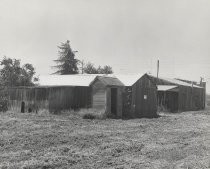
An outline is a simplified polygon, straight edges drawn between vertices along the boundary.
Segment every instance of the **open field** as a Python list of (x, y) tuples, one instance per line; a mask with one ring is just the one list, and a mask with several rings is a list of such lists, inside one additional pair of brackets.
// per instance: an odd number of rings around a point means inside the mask
[(181, 168), (186, 169), (201, 168), (210, 168), (210, 109), (205, 111), (178, 113), (180, 114), (162, 114), (161, 118), (153, 119), (145, 119), (123, 120), (118, 119), (96, 120), (85, 120), (78, 116), (66, 114), (59, 115), (35, 114), (26, 114), (8, 112), (6, 113), (0, 113), (0, 168), (4, 169), (9, 168), (20, 168), (29, 169), (40, 168), (44, 169), (53, 168), (74, 168), (78, 169), (85, 168), (133, 168), (176, 169)]

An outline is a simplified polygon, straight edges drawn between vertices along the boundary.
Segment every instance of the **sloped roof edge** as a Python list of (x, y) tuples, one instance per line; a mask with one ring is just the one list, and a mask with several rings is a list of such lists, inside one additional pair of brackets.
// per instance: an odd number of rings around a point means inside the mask
[[(172, 78), (158, 77), (158, 80), (159, 79), (167, 82), (173, 84), (171, 85), (176, 85), (185, 86), (199, 88), (203, 88), (203, 87), (196, 85), (193, 84), (193, 85), (179, 80)], [(150, 76), (154, 78), (157, 78), (155, 75), (149, 74), (147, 75)]]
[(109, 86), (124, 86), (124, 85), (117, 77), (111, 76), (97, 76), (94, 81), (92, 81), (90, 85), (92, 85), (97, 79), (101, 81), (104, 85)]

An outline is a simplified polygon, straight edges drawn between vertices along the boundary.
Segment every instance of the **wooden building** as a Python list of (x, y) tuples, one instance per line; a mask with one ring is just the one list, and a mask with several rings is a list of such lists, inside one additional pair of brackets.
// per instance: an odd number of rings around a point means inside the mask
[(92, 108), (105, 111), (106, 113), (112, 116), (112, 115), (116, 117), (122, 117), (122, 95), (124, 88), (124, 87), (123, 83), (116, 78), (115, 77), (97, 76), (95, 80), (91, 83), (92, 94), (92, 98), (91, 100), (92, 104)]
[(152, 118), (153, 117), (157, 117), (157, 89), (155, 83), (153, 83), (150, 79), (147, 74), (143, 74), (145, 75), (116, 75), (116, 76), (124, 85), (125, 86), (123, 94), (123, 112), (122, 116), (125, 118), (135, 118), (148, 117)]
[(57, 112), (68, 109), (91, 108), (104, 111), (108, 114), (113, 116), (127, 118), (150, 117), (155, 117), (157, 109), (156, 97), (157, 91), (155, 84), (149, 79), (147, 74), (141, 75), (99, 75), (61, 75), (41, 76), (38, 86), (30, 87), (12, 87), (7, 90), (9, 98), (9, 108), (17, 111), (18, 112), (25, 112), (38, 111), (44, 109), (48, 110), (51, 112)]
[(38, 111), (45, 108), (51, 112), (58, 112), (62, 110), (86, 108), (91, 108), (104, 111), (108, 114), (113, 115), (117, 117), (128, 118), (153, 117), (157, 117), (157, 108), (162, 106), (172, 112), (205, 109), (205, 85), (203, 81), (200, 86), (194, 82), (191, 85), (188, 81), (166, 78), (157, 78), (154, 76), (146, 74), (138, 75), (91, 75), (83, 74), (85, 75), (60, 75), (42, 76), (40, 79), (39, 84), (33, 87), (13, 87), (8, 89), (7, 91), (9, 98), (9, 108), (20, 112), (25, 112)]
[(9, 101), (9, 108), (13, 110), (24, 112), (25, 112), (37, 111), (45, 109), (50, 111), (51, 112), (58, 112), (62, 110), (71, 109), (83, 108), (87, 108), (91, 106), (90, 97), (91, 99), (91, 91), (90, 87), (82, 86), (56, 86), (46, 87), (43, 86), (39, 87), (16, 87), (10, 88), (8, 89)]
[(199, 85), (195, 85), (195, 83), (191, 83), (191, 85), (189, 82), (183, 81), (177, 79), (165, 78), (161, 77), (157, 78), (153, 75), (149, 75), (149, 77), (153, 82), (153, 83), (157, 84), (158, 92), (158, 104), (161, 108), (163, 105), (166, 109), (172, 112), (183, 111), (188, 111), (204, 109), (205, 107), (205, 88), (203, 84)]
[(72, 109), (87, 108), (91, 108), (91, 90), (90, 83), (95, 79), (97, 75), (52, 75), (50, 76), (42, 76), (39, 83), (37, 86), (31, 87), (13, 87), (8, 89), (7, 92), (9, 99), (9, 108), (13, 110), (24, 112), (38, 111), (44, 109), (48, 110), (51, 112), (58, 112), (62, 110)]
[(134, 75), (96, 75), (58, 75), (44, 76), (40, 77), (39, 84), (33, 87), (14, 87), (7, 90), (9, 98), (9, 108), (21, 112), (25, 112), (38, 111), (44, 109), (48, 110), (51, 112), (58, 112), (62, 110), (85, 108), (91, 108), (105, 111), (108, 114), (124, 118), (157, 117), (157, 89), (156, 84), (152, 78), (148, 74)]

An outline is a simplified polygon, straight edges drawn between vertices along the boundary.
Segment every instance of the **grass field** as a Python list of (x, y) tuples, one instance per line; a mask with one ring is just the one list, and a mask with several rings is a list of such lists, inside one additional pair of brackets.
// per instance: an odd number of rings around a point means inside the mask
[(189, 169), (198, 168), (196, 169), (210, 168), (210, 109), (205, 111), (187, 112), (176, 114), (162, 114), (160, 118), (152, 119), (144, 119), (122, 120), (118, 119), (96, 120), (91, 120), (83, 119), (79, 116), (68, 114), (57, 115), (18, 113), (6, 112), (8, 113), (0, 113), (0, 168), (4, 169), (9, 168), (20, 168), (29, 169), (40, 168), (44, 169), (53, 168), (73, 168), (77, 169), (86, 168), (115, 168), (119, 169), (128, 168), (175, 169)]

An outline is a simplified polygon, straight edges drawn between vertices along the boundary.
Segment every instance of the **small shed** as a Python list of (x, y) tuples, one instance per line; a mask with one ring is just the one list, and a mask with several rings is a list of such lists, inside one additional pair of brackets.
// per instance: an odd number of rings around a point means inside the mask
[(153, 83), (150, 79), (147, 74), (138, 74), (136, 75), (116, 75), (116, 76), (125, 86), (125, 88), (123, 94), (123, 117), (126, 118), (136, 118), (147, 117), (151, 118), (157, 116), (157, 89), (155, 83)]
[(107, 114), (112, 115), (118, 117), (122, 117), (122, 95), (124, 87), (124, 84), (118, 79), (114, 77), (101, 76), (97, 76), (94, 81), (90, 84), (92, 91), (92, 108), (105, 111)]
[(201, 85), (196, 85), (193, 81), (190, 85), (190, 82), (178, 80), (179, 79), (166, 78), (160, 77), (158, 78), (152, 75), (149, 75), (149, 77), (153, 82), (153, 83), (157, 84), (158, 90), (158, 105), (161, 106), (165, 106), (168, 110), (172, 112), (183, 111), (189, 111), (203, 109), (205, 108), (205, 88)]

